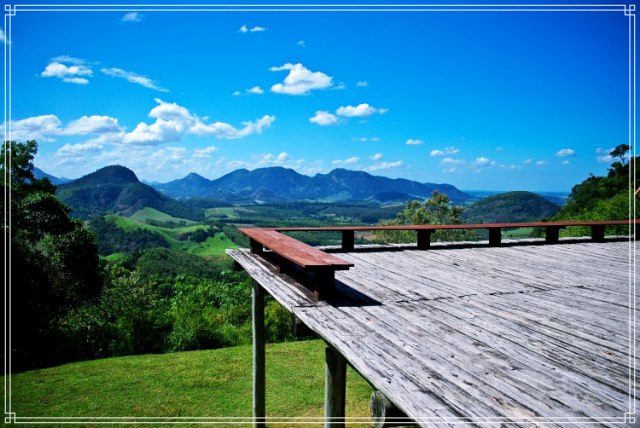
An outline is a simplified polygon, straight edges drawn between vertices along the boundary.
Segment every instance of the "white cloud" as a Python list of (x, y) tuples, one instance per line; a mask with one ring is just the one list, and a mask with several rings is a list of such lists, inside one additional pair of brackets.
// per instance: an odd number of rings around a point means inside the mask
[(420, 145), (424, 144), (424, 141), (419, 139), (408, 139), (406, 142), (406, 144), (411, 145)]
[(55, 77), (60, 79), (67, 83), (82, 84), (88, 84), (89, 80), (85, 77), (79, 77), (82, 76), (92, 77), (93, 73), (91, 69), (85, 65), (80, 64), (66, 65), (58, 61), (53, 61), (47, 65), (45, 69), (41, 74), (42, 77)]
[(117, 132), (122, 131), (117, 119), (107, 116), (91, 115), (93, 116), (84, 116), (68, 123), (64, 130), (64, 134), (69, 135), (84, 135), (97, 133), (97, 134)]
[(11, 138), (20, 141), (34, 140), (41, 141), (54, 141), (54, 140), (45, 136), (50, 135), (59, 135), (62, 131), (60, 127), (63, 123), (54, 115), (43, 115), (10, 122), (11, 133)]
[(149, 125), (143, 122), (139, 123), (134, 130), (123, 135), (122, 141), (127, 144), (157, 145), (168, 142), (175, 142), (180, 141), (182, 132), (184, 131), (184, 127), (179, 123), (175, 121), (168, 121), (161, 119), (157, 119), (155, 123)]
[(126, 22), (140, 22), (144, 16), (144, 15), (137, 12), (128, 12), (130, 13), (126, 13), (122, 18), (121, 21)]
[(537, 166), (544, 166), (549, 164), (549, 162), (548, 161), (540, 160), (541, 161), (536, 161), (535, 164)]
[(370, 171), (374, 171), (390, 169), (399, 167), (403, 165), (403, 161), (397, 161), (393, 162), (380, 162), (372, 165), (367, 168)]
[(556, 156), (561, 157), (572, 157), (576, 155), (576, 154), (575, 150), (568, 148), (564, 148), (566, 149), (562, 149), (556, 152)]
[(527, 164), (527, 165), (532, 163), (532, 160), (531, 159), (527, 159), (525, 160), (521, 163), (526, 164)]
[(7, 43), (7, 40), (4, 32), (3, 29), (0, 28), (0, 43)]
[(192, 115), (189, 110), (175, 103), (168, 103), (158, 98), (153, 99), (158, 105), (151, 110), (148, 115), (149, 117), (171, 121), (175, 121), (184, 124), (192, 123), (196, 121), (196, 116)]
[(276, 161), (281, 162), (282, 162), (286, 161), (290, 159), (290, 157), (287, 152), (282, 152), (276, 157)]
[(437, 156), (454, 155), (459, 153), (460, 151), (459, 149), (453, 146), (448, 146), (443, 149), (444, 150), (436, 149), (431, 151), (430, 154), (432, 156)]
[(375, 161), (381, 160), (383, 157), (384, 156), (380, 153), (376, 153), (376, 154), (369, 156), (369, 159)]
[(374, 137), (370, 139), (372, 140), (370, 141), (375, 142), (379, 142), (380, 140), (380, 138)]
[(216, 152), (217, 151), (217, 147), (213, 146), (209, 146), (201, 149), (195, 149), (192, 156), (194, 158), (210, 158), (212, 153)]
[(360, 159), (359, 157), (355, 157), (355, 156), (347, 159), (341, 160), (336, 160), (332, 161), (332, 164), (335, 165), (353, 165), (358, 163)]
[(464, 161), (447, 157), (443, 159), (442, 159), (440, 163), (443, 165), (456, 165), (463, 164), (464, 162)]
[(361, 87), (366, 87), (368, 86), (368, 82), (364, 81), (358, 81), (356, 84), (356, 86)]
[(242, 95), (240, 91), (234, 91), (232, 95), (234, 96), (238, 96)]
[(613, 158), (609, 155), (602, 155), (596, 157), (597, 162), (605, 163), (609, 163), (613, 161)]
[(253, 94), (264, 94), (264, 90), (262, 89), (258, 86), (255, 86), (251, 88), (246, 91)]
[(145, 76), (139, 75), (133, 72), (128, 71), (118, 68), (102, 68), (101, 72), (109, 76), (121, 78), (125, 79), (129, 82), (162, 92), (169, 92), (167, 89), (160, 87), (151, 79)]
[(189, 132), (198, 135), (214, 135), (218, 138), (223, 139), (237, 139), (245, 137), (252, 134), (261, 134), (263, 130), (269, 128), (276, 119), (276, 116), (266, 115), (254, 122), (243, 122), (244, 128), (238, 129), (229, 124), (222, 122), (216, 122), (212, 124), (204, 124), (203, 122), (199, 121), (189, 129)]
[(486, 167), (493, 166), (495, 165), (495, 161), (493, 161), (486, 157), (477, 157), (473, 163), (474, 166), (481, 167)]
[(562, 164), (565, 165), (569, 165), (570, 163), (570, 161), (569, 160), (566, 160), (562, 161)]
[(596, 154), (604, 154), (609, 155), (612, 150), (613, 152), (614, 148), (613, 147), (611, 148), (596, 148), (595, 151)]
[(279, 67), (271, 67), (269, 71), (279, 71), (290, 70), (283, 82), (276, 84), (271, 87), (271, 91), (279, 94), (300, 95), (305, 95), (314, 90), (325, 89), (332, 86), (332, 77), (320, 72), (312, 72), (300, 63), (294, 64), (288, 63)]
[(306, 48), (306, 44), (305, 41), (301, 40), (296, 43), (296, 44), (301, 47)]
[(55, 152), (54, 157), (74, 157), (85, 156), (89, 153), (95, 153), (100, 151), (103, 149), (103, 145), (89, 142), (81, 144), (66, 144)]
[(311, 122), (323, 126), (333, 125), (339, 122), (338, 118), (334, 115), (326, 111), (316, 111), (315, 115), (308, 120)]
[(242, 25), (240, 29), (239, 28), (239, 32), (246, 34), (246, 33), (263, 32), (267, 30), (267, 28), (259, 26), (255, 26), (251, 28), (248, 28), (247, 25)]
[(379, 109), (372, 106), (366, 103), (362, 103), (357, 106), (342, 106), (337, 109), (336, 112), (337, 115), (347, 117), (367, 117), (371, 116), (375, 114), (382, 114), (386, 113), (389, 109)]

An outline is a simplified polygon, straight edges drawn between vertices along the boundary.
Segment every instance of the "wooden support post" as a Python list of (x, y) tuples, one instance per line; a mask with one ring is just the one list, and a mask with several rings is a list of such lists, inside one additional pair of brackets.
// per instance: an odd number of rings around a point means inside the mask
[(426, 249), (430, 248), (430, 240), (432, 232), (432, 230), (426, 229), (418, 229), (417, 232), (417, 245), (418, 249)]
[(331, 270), (323, 269), (315, 271), (314, 284), (314, 296), (316, 301), (321, 300), (328, 300), (335, 295), (335, 271)]
[(495, 228), (489, 228), (489, 245), (492, 246), (499, 246), (501, 243), (501, 228), (497, 227), (493, 227)]
[(324, 414), (325, 418), (324, 428), (345, 427), (345, 415), (346, 383), (346, 361), (341, 354), (328, 345), (325, 352), (325, 410)]
[(265, 336), (264, 313), (264, 298), (265, 290), (255, 281), (253, 281), (252, 304), (253, 350), (253, 409), (254, 427), (266, 427), (265, 419), (266, 414), (265, 405)]
[(263, 245), (259, 242), (251, 238), (250, 241), (250, 252), (254, 254), (262, 254), (263, 252)]
[(399, 409), (392, 403), (379, 391), (374, 391), (371, 396), (370, 403), (370, 409), (375, 428), (381, 428), (401, 426), (416, 426), (415, 422), (407, 417), (406, 414)]
[(291, 316), (291, 329), (293, 336), (297, 338), (308, 337), (317, 337), (316, 333), (311, 330), (311, 329), (292, 313)]
[(549, 244), (552, 243), (558, 243), (559, 241), (559, 233), (560, 227), (558, 226), (546, 226), (546, 235), (545, 242)]
[(592, 225), (591, 228), (591, 236), (593, 241), (600, 242), (604, 242), (605, 240), (605, 227), (607, 226), (601, 225)]
[(354, 249), (355, 237), (355, 232), (352, 230), (343, 230), (342, 233), (342, 250), (345, 251), (350, 251)]

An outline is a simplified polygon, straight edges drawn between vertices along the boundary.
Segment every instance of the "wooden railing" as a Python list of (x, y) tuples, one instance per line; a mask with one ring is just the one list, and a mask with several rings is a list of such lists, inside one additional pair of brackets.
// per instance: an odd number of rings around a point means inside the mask
[(637, 220), (617, 220), (611, 221), (563, 222), (494, 223), (486, 224), (422, 225), (384, 226), (301, 227), (263, 228), (240, 228), (240, 232), (249, 238), (251, 253), (262, 254), (266, 248), (277, 255), (275, 262), (278, 272), (284, 272), (293, 265), (313, 274), (314, 280), (314, 295), (317, 300), (322, 293), (324, 299), (334, 291), (335, 271), (350, 269), (354, 264), (283, 234), (282, 232), (313, 231), (336, 231), (342, 233), (342, 251), (354, 250), (355, 231), (396, 231), (400, 230), (415, 231), (417, 236), (417, 246), (420, 250), (429, 248), (431, 243), (431, 234), (438, 230), (465, 229), (487, 229), (489, 233), (489, 246), (497, 246), (501, 244), (501, 230), (507, 228), (540, 227), (546, 230), (545, 243), (558, 243), (560, 229), (572, 226), (582, 226), (591, 227), (591, 239), (598, 242), (604, 241), (606, 227), (623, 225), (638, 226)]
[(501, 244), (501, 229), (531, 227), (546, 229), (546, 243), (557, 243), (559, 239), (559, 230), (571, 226), (583, 226), (591, 228), (591, 236), (594, 241), (600, 242), (604, 240), (606, 227), (623, 225), (636, 226), (638, 220), (612, 220), (610, 221), (565, 221), (543, 222), (508, 223), (464, 224), (432, 225), (371, 226), (317, 227), (291, 227), (273, 228), (271, 229), (280, 232), (311, 231), (334, 231), (342, 233), (342, 251), (349, 251), (354, 249), (355, 231), (374, 231), (399, 230), (416, 231), (417, 237), (417, 245), (419, 249), (425, 249), (430, 247), (432, 233), (438, 230), (465, 229), (486, 229), (489, 233), (489, 246), (497, 246)]

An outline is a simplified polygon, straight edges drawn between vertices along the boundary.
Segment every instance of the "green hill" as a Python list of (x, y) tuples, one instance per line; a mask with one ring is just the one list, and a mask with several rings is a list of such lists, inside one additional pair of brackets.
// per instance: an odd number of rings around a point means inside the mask
[(478, 223), (526, 222), (537, 221), (550, 218), (558, 212), (559, 206), (550, 202), (540, 195), (534, 193), (521, 191), (516, 191), (489, 196), (478, 201), (469, 206), (463, 213), (461, 217), (462, 221), (469, 224)]
[(106, 213), (117, 213), (125, 215), (130, 215), (147, 207), (153, 208), (172, 216), (194, 220), (199, 220), (203, 218), (203, 210), (195, 208), (183, 202), (174, 200), (161, 194), (151, 187), (140, 182), (134, 172), (122, 166), (115, 165), (105, 167), (71, 182), (60, 185), (57, 190), (56, 195), (72, 208), (72, 215), (77, 217), (86, 219)]
[[(123, 357), (75, 363), (13, 375), (11, 385), (12, 409), (18, 418), (46, 417), (40, 423), (56, 418), (141, 417), (251, 417), (252, 353), (250, 345), (223, 349)], [(320, 418), (323, 414), (324, 386), (324, 342), (318, 340), (267, 345), (267, 404), (267, 416)], [(368, 402), (372, 389), (358, 374), (349, 367), (347, 385), (347, 417), (370, 417)], [(371, 426), (365, 423), (354, 426)]]

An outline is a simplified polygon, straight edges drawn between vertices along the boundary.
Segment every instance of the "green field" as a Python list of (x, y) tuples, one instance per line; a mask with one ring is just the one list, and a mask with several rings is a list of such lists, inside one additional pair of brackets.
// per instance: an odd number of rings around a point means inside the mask
[(227, 248), (238, 248), (238, 246), (231, 241), (221, 232), (212, 237), (209, 237), (204, 243), (194, 243), (188, 246), (186, 250), (188, 253), (197, 255), (203, 257), (216, 257), (224, 255)]
[[(12, 410), (19, 417), (162, 417), (223, 417), (228, 416), (245, 417), (251, 415), (252, 353), (250, 345), (225, 349), (123, 357), (68, 364), (62, 366), (17, 374), (12, 377), (11, 388)], [(324, 342), (318, 340), (267, 345), (267, 417), (322, 417), (324, 397)], [(373, 388), (349, 367), (347, 385), (347, 417), (369, 417), (368, 401)], [(368, 422), (349, 426), (371, 426)]]
[(149, 207), (146, 207), (134, 213), (134, 214), (129, 217), (130, 219), (140, 223), (149, 223), (153, 221), (163, 223), (181, 225), (192, 225), (197, 223), (194, 221), (175, 217), (157, 210)]

